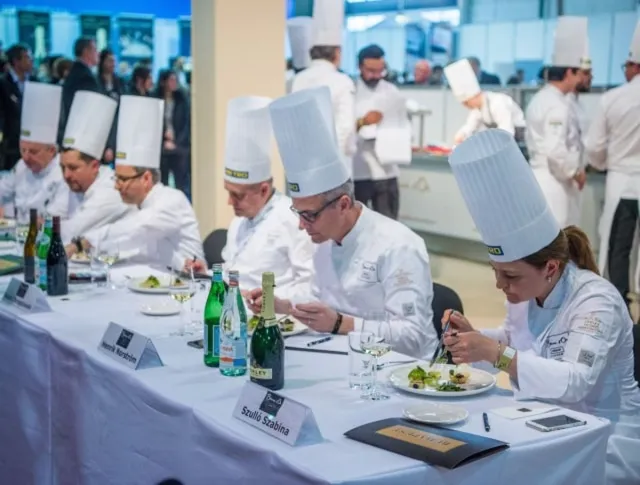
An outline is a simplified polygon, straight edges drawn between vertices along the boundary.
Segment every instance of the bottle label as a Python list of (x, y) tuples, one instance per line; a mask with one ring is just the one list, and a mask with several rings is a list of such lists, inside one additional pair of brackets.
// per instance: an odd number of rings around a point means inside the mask
[(41, 289), (46, 289), (47, 285), (47, 263), (46, 259), (38, 259), (38, 284)]
[(273, 375), (272, 369), (268, 369), (252, 366), (251, 365), (250, 371), (250, 375), (251, 379), (262, 380), (271, 380)]
[(246, 367), (247, 358), (246, 343), (241, 340), (233, 340), (227, 339), (227, 341), (221, 343), (220, 350), (220, 368), (226, 367), (230, 368), (235, 367)]
[(279, 325), (278, 324), (278, 322), (276, 318), (271, 318), (273, 319), (265, 319), (264, 322), (263, 326), (266, 328), (267, 328)]

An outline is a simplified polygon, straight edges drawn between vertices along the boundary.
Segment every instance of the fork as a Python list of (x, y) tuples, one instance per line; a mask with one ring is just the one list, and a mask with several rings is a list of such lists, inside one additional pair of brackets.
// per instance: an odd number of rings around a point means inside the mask
[(417, 362), (417, 358), (412, 360), (398, 361), (391, 361), (382, 363), (377, 365), (376, 370), (381, 370), (387, 366), (405, 364), (410, 364), (416, 362)]

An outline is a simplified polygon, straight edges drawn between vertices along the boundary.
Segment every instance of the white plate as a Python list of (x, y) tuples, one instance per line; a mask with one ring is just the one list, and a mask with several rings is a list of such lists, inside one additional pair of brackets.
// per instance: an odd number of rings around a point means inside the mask
[[(392, 386), (398, 389), (406, 392), (429, 397), (467, 397), (485, 392), (493, 388), (496, 383), (495, 377), (489, 373), (472, 367), (467, 368), (470, 374), (469, 378), (466, 384), (459, 385), (464, 391), (438, 391), (434, 388), (426, 387), (423, 389), (413, 389), (409, 384), (408, 373), (418, 365), (428, 372), (430, 370), (428, 362), (419, 362), (398, 368), (389, 373), (389, 380)], [(446, 382), (450, 369), (454, 369), (456, 365), (440, 364), (435, 364), (432, 370), (439, 371), (444, 378), (441, 382)]]
[(408, 407), (403, 410), (403, 416), (410, 420), (428, 424), (433, 424), (448, 425), (457, 423), (466, 420), (469, 414), (467, 410), (459, 406), (449, 404), (430, 402), (426, 402), (421, 404), (415, 405)]
[[(289, 316), (288, 318), (294, 322), (294, 329), (289, 332), (282, 332), (283, 337), (288, 337), (301, 334), (307, 331), (310, 328), (293, 317)], [(283, 315), (277, 315), (278, 320), (279, 319), (285, 316)], [(251, 336), (253, 332), (248, 332), (248, 335)], [(249, 320), (252, 317), (248, 315)]]
[(156, 276), (159, 280), (162, 286), (155, 288), (149, 288), (141, 287), (140, 284), (144, 282), (148, 277), (133, 278), (128, 281), (127, 288), (132, 291), (140, 293), (149, 294), (169, 294), (169, 286), (168, 276)]
[(77, 264), (90, 264), (90, 259), (88, 256), (85, 258), (77, 258), (77, 257), (76, 253), (69, 258), (70, 263), (71, 262)]
[(142, 305), (140, 310), (143, 314), (151, 316), (168, 316), (175, 315), (180, 313), (180, 305), (175, 302), (171, 300), (166, 301), (150, 303)]

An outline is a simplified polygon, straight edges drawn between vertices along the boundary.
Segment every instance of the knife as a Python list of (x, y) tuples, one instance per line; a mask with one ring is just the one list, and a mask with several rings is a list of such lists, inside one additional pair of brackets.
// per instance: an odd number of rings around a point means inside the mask
[(430, 363), (430, 367), (432, 367), (436, 361), (440, 359), (445, 352), (445, 348), (443, 344), (444, 337), (450, 326), (451, 315), (455, 312), (451, 311), (448, 316), (447, 320), (444, 327), (437, 347)]

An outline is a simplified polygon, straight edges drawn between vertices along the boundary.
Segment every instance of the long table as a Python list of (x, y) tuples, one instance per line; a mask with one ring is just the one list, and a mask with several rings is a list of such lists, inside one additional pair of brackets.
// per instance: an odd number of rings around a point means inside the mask
[[(523, 485), (576, 483), (602, 485), (609, 423), (592, 416), (571, 412), (587, 421), (587, 426), (553, 433), (541, 433), (526, 427), (523, 421), (509, 421), (492, 415), (490, 437), (510, 443), (510, 449), (453, 470), (443, 469), (356, 442), (342, 436), (350, 428), (380, 419), (399, 416), (406, 405), (421, 402), (421, 398), (394, 392), (387, 402), (364, 401), (347, 384), (347, 356), (287, 351), (285, 395), (311, 407), (324, 439), (320, 444), (291, 447), (232, 417), (232, 412), (247, 377), (229, 378), (203, 365), (201, 352), (186, 345), (188, 338), (167, 336), (180, 325), (177, 317), (147, 317), (138, 312), (142, 303), (169, 297), (136, 294), (126, 289), (102, 291), (74, 291), (66, 298), (50, 298), (52, 313), (29, 314), (0, 302), (0, 483), (48, 485), (95, 484), (153, 484), (171, 476), (180, 479), (187, 485), (234, 483), (291, 484), (477, 484), (516, 483)], [(110, 320), (152, 338), (166, 366), (133, 372), (98, 351), (98, 344)], [(498, 388), (473, 398), (451, 400), (469, 410), (470, 418), (458, 429), (485, 436), (481, 412), (514, 404), (511, 393)], [(115, 270), (115, 278), (149, 275), (147, 267), (125, 267)], [(202, 308), (207, 290), (202, 290), (195, 298), (196, 307)], [(7, 285), (7, 276), (0, 283)]]

